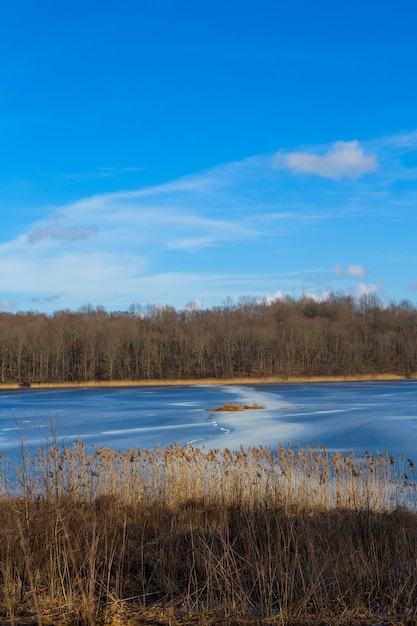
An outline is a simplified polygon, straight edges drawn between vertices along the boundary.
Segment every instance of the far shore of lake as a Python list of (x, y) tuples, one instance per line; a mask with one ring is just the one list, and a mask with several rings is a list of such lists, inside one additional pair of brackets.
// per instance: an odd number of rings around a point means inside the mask
[(176, 379), (128, 380), (88, 381), (66, 382), (35, 382), (30, 384), (8, 383), (0, 383), (0, 390), (11, 390), (28, 388), (33, 389), (83, 388), (130, 387), (171, 386), (204, 385), (231, 385), (254, 384), (273, 384), (351, 382), (372, 381), (387, 381), (417, 379), (417, 374), (407, 377), (394, 374), (366, 374), (362, 375), (338, 376), (284, 377), (275, 377), (219, 378), (184, 379)]

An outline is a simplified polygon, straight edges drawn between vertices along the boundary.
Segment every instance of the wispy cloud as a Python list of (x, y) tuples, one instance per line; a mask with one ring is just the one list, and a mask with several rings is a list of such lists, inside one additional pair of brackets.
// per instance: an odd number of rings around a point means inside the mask
[(54, 239), (60, 241), (83, 241), (97, 235), (98, 229), (95, 225), (87, 228), (74, 226), (72, 227), (64, 227), (56, 225), (54, 226), (37, 227), (27, 234), (27, 241), (32, 244), (36, 243), (45, 239)]
[(53, 294), (55, 295), (47, 296), (43, 298), (36, 297), (30, 298), (30, 302), (40, 304), (44, 302), (47, 303), (55, 302), (59, 301), (62, 296), (62, 294)]
[(62, 173), (59, 177), (67, 181), (86, 181), (109, 178), (125, 174), (137, 173), (146, 170), (146, 166), (143, 167), (129, 166), (122, 167), (113, 166), (99, 167), (89, 172)]
[(366, 269), (361, 265), (357, 265), (351, 264), (344, 268), (341, 264), (336, 264), (333, 268), (333, 273), (335, 277), (340, 278), (350, 278), (361, 279), (365, 278), (366, 274)]
[[(167, 303), (180, 307), (197, 300), (207, 305), (221, 302), (225, 297), (249, 294), (270, 301), (285, 294), (302, 295), (305, 291), (320, 300), (344, 279), (354, 294), (382, 292), (384, 274), (392, 269), (386, 251), (398, 256), (397, 271), (403, 270), (403, 284), (414, 290), (411, 264), (400, 259), (412, 256), (414, 250), (399, 243), (409, 234), (410, 220), (414, 219), (416, 191), (408, 182), (409, 173), (402, 163), (403, 150), (409, 151), (414, 140), (411, 136), (396, 140), (390, 137), (360, 144), (356, 141), (311, 148), (307, 151), (255, 156), (162, 184), (113, 193), (101, 193), (70, 203), (44, 209), (44, 218), (14, 239), (0, 244), (0, 296), (4, 308), (24, 308), (24, 303), (33, 302), (50, 311), (56, 302), (74, 309), (89, 301), (110, 308), (128, 307), (131, 302)], [(389, 244), (374, 235), (374, 227), (388, 224)], [(349, 249), (363, 263), (342, 265), (337, 261), (347, 255)], [(318, 176), (294, 177), (302, 168)], [(376, 170), (376, 176), (360, 178), (363, 173)], [(379, 273), (373, 275), (368, 268), (377, 266)], [(291, 161), (288, 156), (301, 155)]]
[(345, 177), (353, 179), (357, 179), (367, 173), (377, 170), (378, 166), (376, 156), (372, 154), (367, 156), (357, 140), (346, 142), (338, 141), (329, 149), (323, 154), (317, 154), (309, 152), (301, 152), (277, 153), (275, 160), (275, 167), (280, 168), (285, 167), (297, 174), (314, 174), (323, 177), (333, 179), (339, 179)]

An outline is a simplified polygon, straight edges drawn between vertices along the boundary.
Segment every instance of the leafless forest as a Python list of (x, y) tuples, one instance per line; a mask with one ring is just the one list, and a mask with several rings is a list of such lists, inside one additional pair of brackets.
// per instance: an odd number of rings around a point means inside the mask
[(169, 306), (131, 306), (128, 311), (107, 312), (101, 307), (86, 305), (76, 312), (62, 309), (51, 315), (36, 312), (0, 313), (0, 382), (20, 384), (123, 380), (183, 380), (200, 378), (338, 376), (394, 374), (411, 377), (417, 370), (417, 309), (409, 301), (383, 306), (375, 296), (364, 296), (358, 300), (345, 295), (332, 294), (327, 301), (317, 302), (309, 298), (294, 299), (289, 297), (269, 304), (249, 297), (241, 297), (237, 303), (225, 302), (222, 306), (201, 310), (189, 307), (179, 311)]

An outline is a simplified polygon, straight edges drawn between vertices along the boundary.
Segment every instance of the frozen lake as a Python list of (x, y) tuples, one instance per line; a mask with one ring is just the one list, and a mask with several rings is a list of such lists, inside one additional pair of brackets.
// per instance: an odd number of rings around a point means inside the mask
[[(175, 443), (199, 446), (236, 449), (240, 446), (276, 446), (291, 441), (292, 446), (321, 443), (331, 450), (349, 451), (352, 447), (359, 457), (367, 450), (373, 453), (387, 449), (392, 455), (403, 454), (417, 462), (417, 381), (280, 384), (142, 387), (4, 391), (0, 393), (0, 452), (11, 460), (17, 454), (22, 434), (26, 447), (33, 452), (48, 444), (54, 431), (68, 443), (80, 438), (87, 444), (102, 445), (116, 449), (164, 446)], [(264, 405), (266, 409), (232, 413), (218, 413), (207, 409), (229, 402)]]

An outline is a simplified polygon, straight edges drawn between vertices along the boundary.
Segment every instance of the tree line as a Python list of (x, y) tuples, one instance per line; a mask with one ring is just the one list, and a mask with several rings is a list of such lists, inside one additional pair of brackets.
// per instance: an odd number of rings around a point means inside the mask
[(126, 311), (107, 312), (104, 308), (87, 305), (77, 311), (61, 310), (49, 315), (37, 312), (0, 313), (0, 382), (27, 385), (34, 383), (106, 381), (117, 380), (186, 380), (205, 378), (338, 376), (394, 374), (409, 377), (417, 372), (417, 308), (407, 300), (385, 306), (374, 296), (366, 295), (358, 299), (342, 294), (331, 294), (327, 300), (319, 302), (307, 297), (296, 299), (288, 297), (269, 303), (245, 295), (237, 302), (225, 301), (221, 306), (205, 309), (189, 306), (180, 311), (170, 306), (133, 305)]

